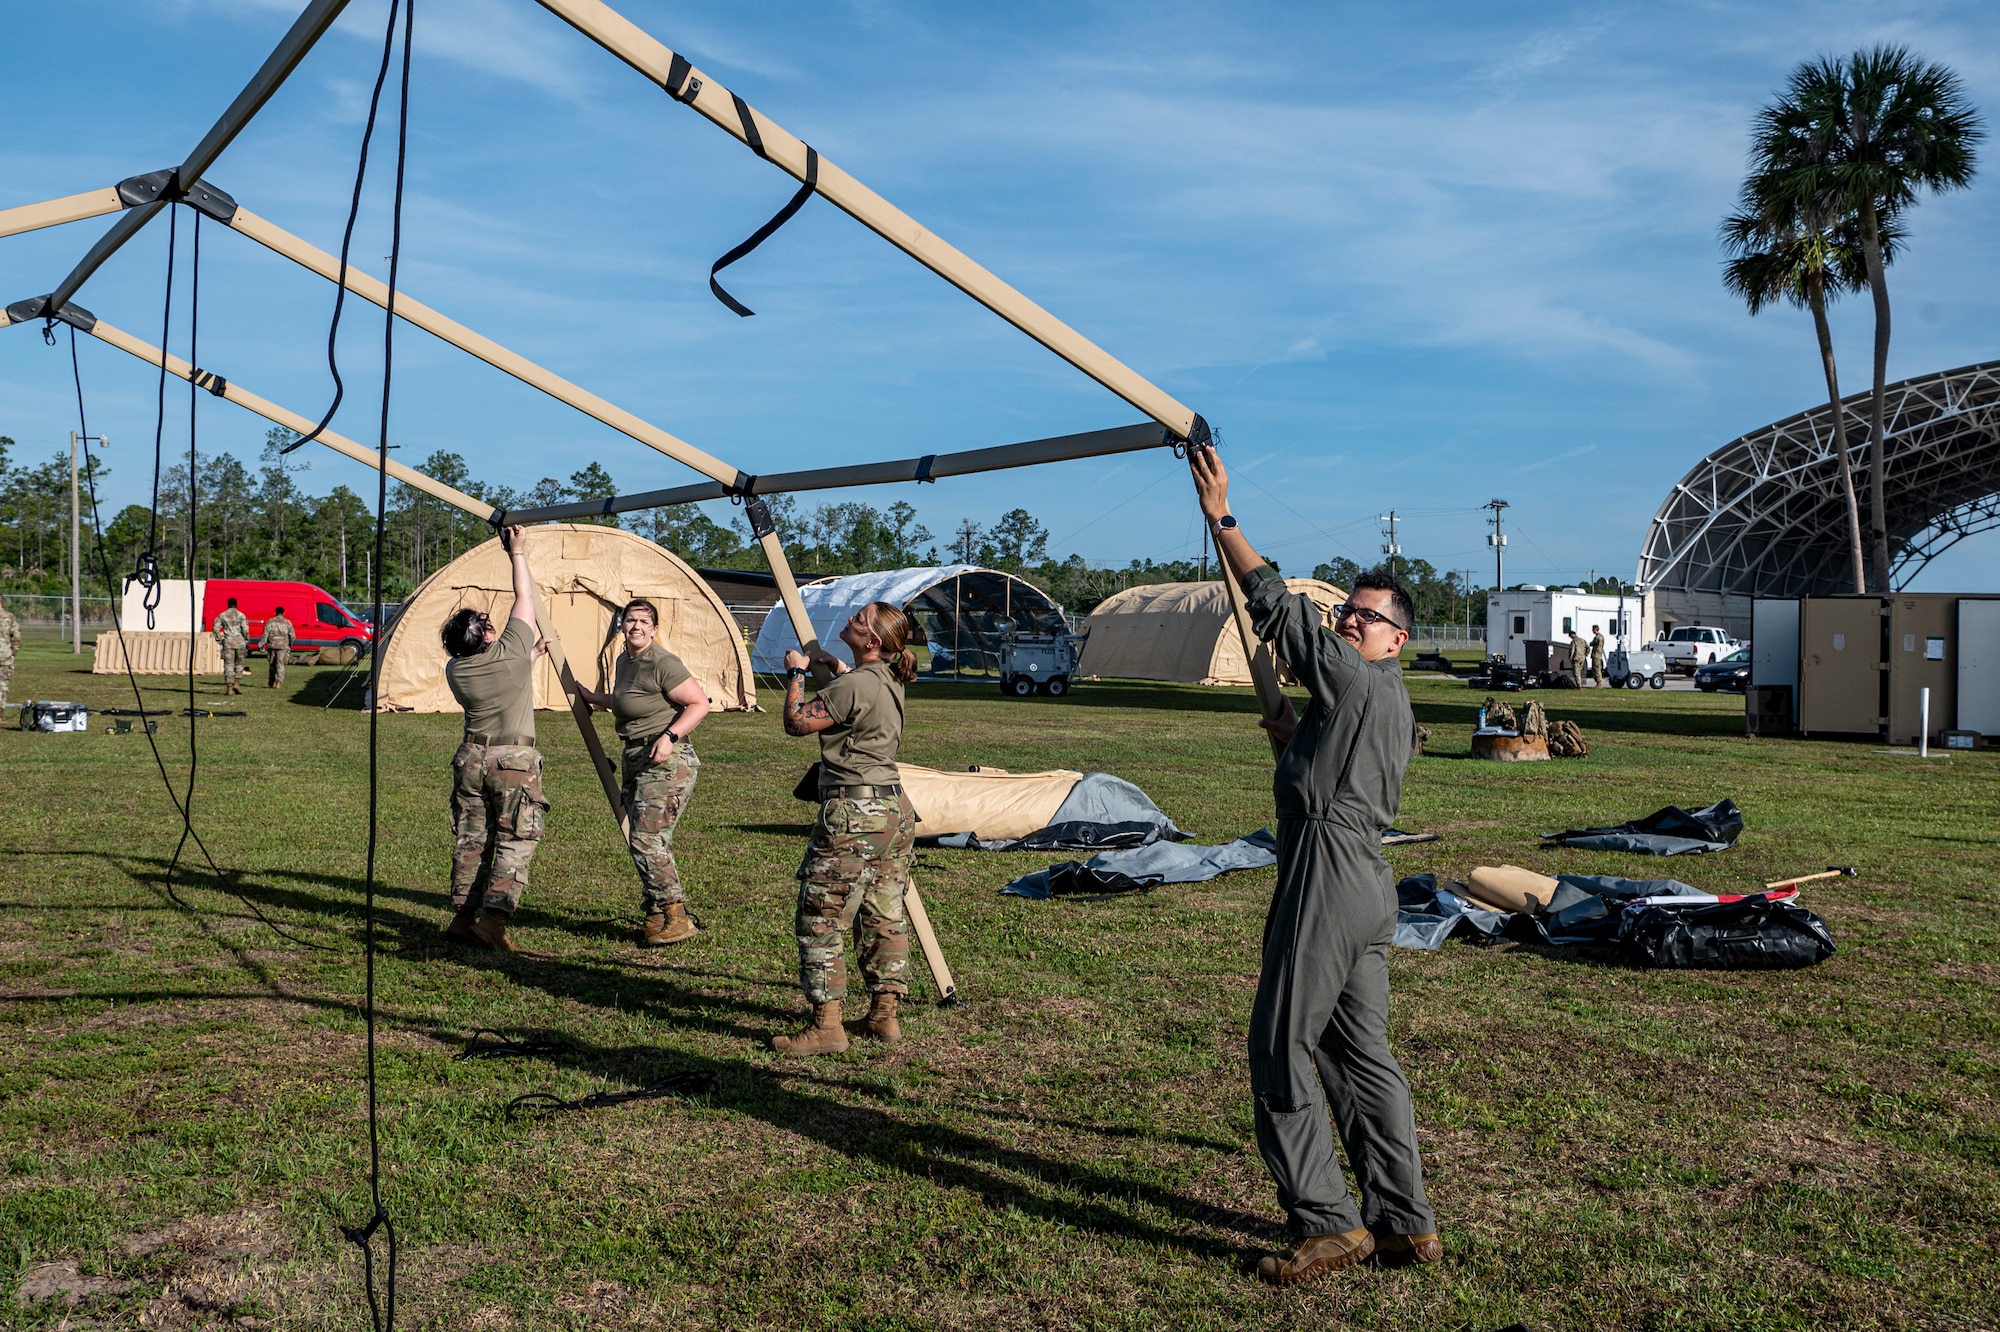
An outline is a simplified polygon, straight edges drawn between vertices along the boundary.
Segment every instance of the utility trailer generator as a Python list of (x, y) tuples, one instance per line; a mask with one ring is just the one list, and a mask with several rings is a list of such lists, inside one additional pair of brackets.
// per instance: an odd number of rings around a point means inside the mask
[(1039, 692), (1058, 698), (1067, 693), (1079, 660), (1085, 635), (1063, 633), (1054, 635), (1007, 635), (1003, 637), (999, 657), (1002, 692), (1025, 699)]

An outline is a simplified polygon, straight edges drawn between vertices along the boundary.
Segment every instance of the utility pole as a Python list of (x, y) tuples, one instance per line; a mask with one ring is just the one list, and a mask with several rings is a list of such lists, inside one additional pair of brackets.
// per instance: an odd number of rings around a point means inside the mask
[(1388, 558), (1389, 571), (1393, 577), (1397, 573), (1396, 562), (1401, 550), (1396, 534), (1397, 514), (1392, 509), (1389, 513), (1379, 516), (1379, 520), (1387, 524), (1386, 540), (1381, 549)]
[(1494, 530), (1486, 536), (1487, 543), (1495, 552), (1495, 579), (1494, 590), (1499, 591), (1504, 588), (1503, 565), (1503, 554), (1507, 539), (1502, 528), (1503, 510), (1510, 506), (1506, 500), (1495, 498), (1482, 507), (1492, 510), (1493, 516), (1488, 521)]
[(71, 630), (73, 654), (81, 654), (80, 504), (78, 476), (78, 447), (81, 440), (87, 452), (87, 443), (95, 441), (101, 448), (109, 445), (103, 436), (82, 436), (77, 432), (70, 432), (71, 452), (71, 537), (69, 558), (71, 581)]

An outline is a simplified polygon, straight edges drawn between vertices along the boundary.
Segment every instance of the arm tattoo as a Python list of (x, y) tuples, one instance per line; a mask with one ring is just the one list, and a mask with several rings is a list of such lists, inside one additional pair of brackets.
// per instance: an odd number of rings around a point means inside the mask
[(818, 697), (808, 702), (804, 700), (804, 677), (796, 675), (789, 677), (783, 714), (784, 725), (788, 735), (801, 736), (814, 733), (805, 727), (805, 722), (813, 720), (830, 720), (830, 716), (824, 703)]

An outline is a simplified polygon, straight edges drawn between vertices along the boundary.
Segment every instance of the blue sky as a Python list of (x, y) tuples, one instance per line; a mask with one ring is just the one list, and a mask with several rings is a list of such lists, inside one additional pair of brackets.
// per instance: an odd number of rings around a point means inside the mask
[[(1400, 510), (1405, 554), (1491, 573), (1479, 504), (1511, 500), (1509, 581), (1632, 572), (1646, 524), (1673, 482), (1709, 449), (1824, 398), (1808, 318), (1788, 311), (1751, 318), (1720, 289), (1714, 231), (1740, 180), (1748, 119), (1802, 57), (1888, 39), (1954, 65), (1990, 118), (2000, 114), (2000, 11), (1975, 3), (1538, 5), (811, 4), (700, 5), (622, 0), (630, 18), (1217, 425), (1235, 465), (1235, 508), (1257, 544), (1295, 570), (1335, 555), (1376, 559), (1380, 512)], [(403, 285), (411, 294), (753, 473), (962, 448), (1121, 424), (1135, 412), (818, 200), (724, 280), (759, 315), (740, 321), (707, 294), (707, 267), (787, 199), (794, 183), (528, 0), (420, 0)], [(97, 0), (0, 10), (0, 70), (16, 93), (0, 136), (0, 207), (71, 193), (179, 161), (287, 27), (298, 0)], [(410, 462), (439, 447), (463, 452), (480, 478), (521, 488), (598, 459), (627, 491), (694, 481), (689, 471), (407, 326), (400, 337), (392, 434)], [(348, 16), (208, 175), (245, 205), (332, 251), (336, 247), (387, 0), (354, 0)], [(1191, 554), (1201, 539), (1184, 472), (1163, 452), (853, 494), (877, 504), (908, 498), (936, 534), (1024, 505), (1050, 527), (1053, 553), (1110, 562)], [(1893, 276), (1892, 379), (2000, 357), (2000, 149), (1989, 145), (1987, 174), (1968, 191), (1924, 203)], [(332, 287), (236, 235), (207, 230), (201, 364), (312, 417), (329, 398), (323, 348)], [(66, 355), (19, 328), (0, 333), (0, 428), (32, 459), (65, 444), (74, 419)], [(149, 477), (154, 384), (141, 362), (85, 344), (93, 428), (112, 437), (113, 501), (141, 499)], [(167, 228), (159, 221), (89, 283), (79, 302), (113, 323), (157, 341)], [(49, 290), (109, 219), (0, 240), (4, 300)], [(351, 304), (341, 358), (351, 391), (336, 428), (372, 441), (381, 316)], [(2000, 533), (1937, 561), (1918, 586), (1985, 590), (2000, 584)], [(203, 444), (255, 460), (265, 423), (223, 403), (203, 405)], [(1865, 387), (1869, 325), (1862, 302), (1834, 311), (1846, 387)], [(361, 266), (384, 272), (387, 171), (379, 166), (354, 251)], [(366, 469), (315, 449), (308, 485), (367, 487)], [(184, 398), (166, 434), (184, 445)]]

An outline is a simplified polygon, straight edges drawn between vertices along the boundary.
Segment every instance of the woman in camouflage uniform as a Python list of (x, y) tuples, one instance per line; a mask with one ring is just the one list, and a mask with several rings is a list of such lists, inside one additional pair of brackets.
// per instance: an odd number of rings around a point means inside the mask
[(797, 649), (785, 653), (789, 677), (783, 719), (789, 735), (821, 737), (820, 810), (801, 869), (796, 925), (803, 989), (814, 1016), (801, 1034), (773, 1038), (774, 1050), (804, 1054), (838, 1053), (849, 1046), (840, 1017), (847, 984), (841, 937), (850, 928), (871, 1004), (867, 1017), (856, 1024), (856, 1034), (890, 1042), (901, 1039), (895, 1010), (907, 987), (909, 941), (904, 902), (914, 839), (915, 811), (901, 790), (896, 762), (904, 716), (904, 685), (915, 677), (915, 656), (905, 648), (911, 628), (907, 616), (892, 604), (876, 601), (851, 617), (839, 635), (854, 653), (853, 669), (825, 653), (820, 659), (836, 676), (808, 703), (803, 694), (809, 659)]
[(578, 692), (594, 707), (614, 712), (617, 734), (623, 739), (622, 778), (631, 854), (641, 880), (644, 923), (636, 933), (641, 947), (664, 947), (692, 937), (698, 929), (686, 910), (686, 898), (671, 846), (676, 823), (694, 788), (700, 764), (689, 737), (711, 709), (707, 693), (678, 657), (657, 642), (658, 610), (651, 601), (636, 598), (623, 608), (621, 630), (626, 649), (616, 662), (612, 692), (600, 693), (579, 687)]

